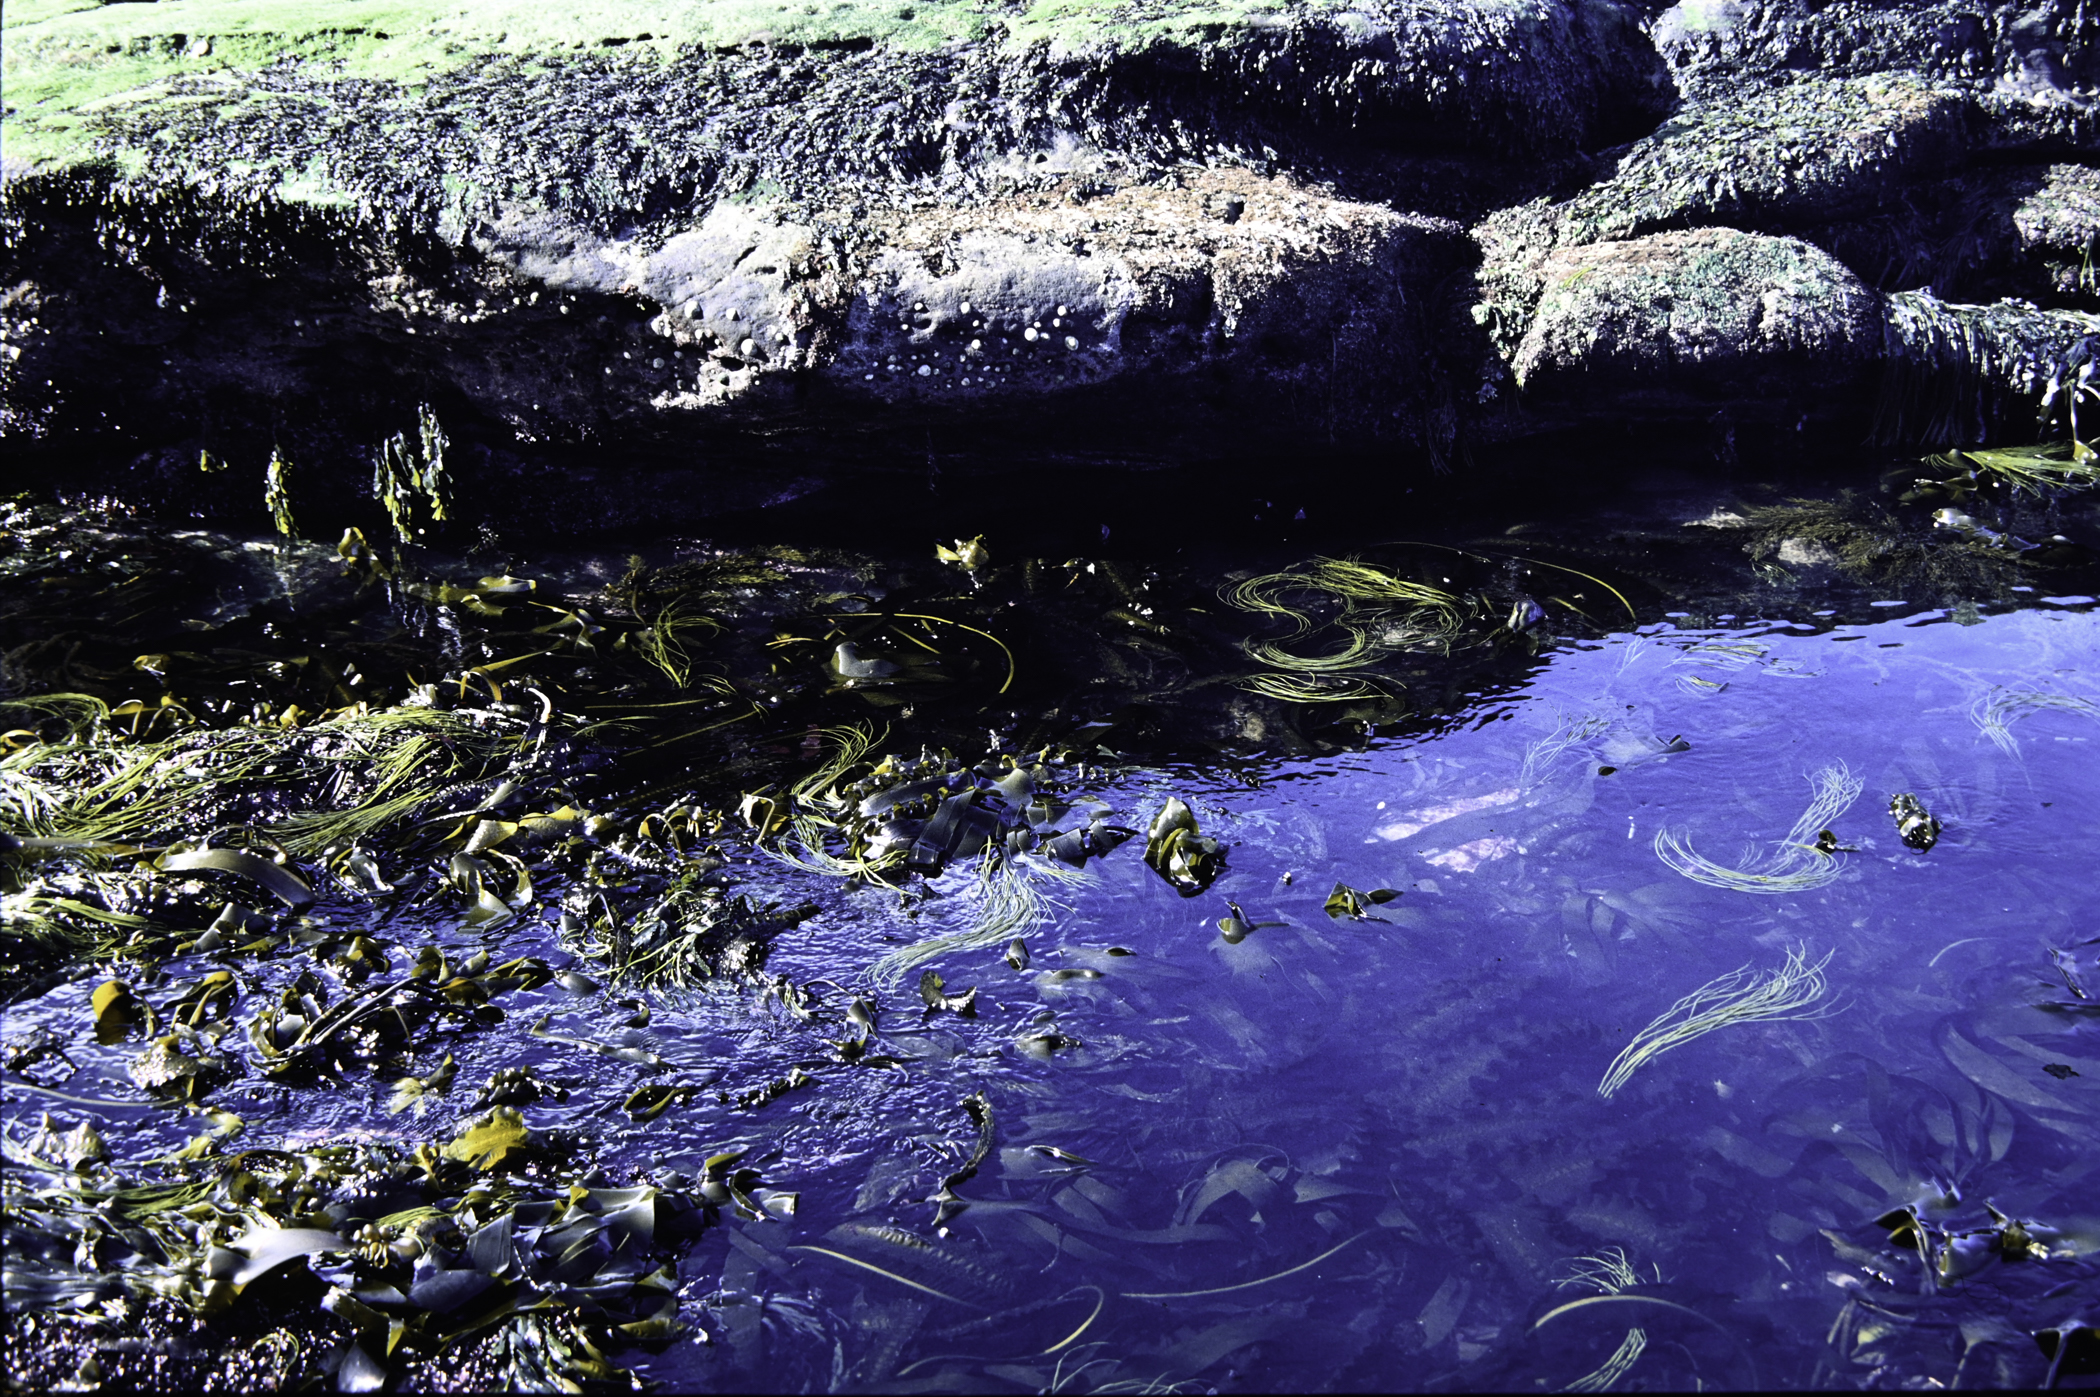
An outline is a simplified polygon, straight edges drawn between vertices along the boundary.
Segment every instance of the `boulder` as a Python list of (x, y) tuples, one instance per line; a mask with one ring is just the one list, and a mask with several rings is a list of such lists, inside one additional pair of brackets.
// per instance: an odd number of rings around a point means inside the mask
[(1905, 191), (1950, 173), (1965, 157), (1968, 109), (1964, 94), (1905, 75), (1876, 75), (1857, 79), (1802, 78), (1796, 81), (1739, 88), (1691, 103), (1617, 156), (1604, 176), (1562, 202), (1537, 201), (1496, 212), (1475, 230), (1483, 250), (1481, 323), (1491, 326), (1503, 354), (1512, 352), (1543, 289), (1546, 259), (1558, 249), (1636, 237), (1662, 229), (1716, 225), (1763, 232), (1798, 232), (1903, 208)]
[(1547, 256), (1540, 270), (1545, 289), (1513, 360), (1514, 376), (1527, 398), (1554, 405), (1600, 399), (1626, 404), (1637, 413), (1711, 413), (1723, 407), (1733, 416), (1765, 419), (1849, 400), (1878, 365), (1882, 347), (1880, 298), (1845, 267), (1806, 242), (1724, 229), (1701, 229), (1564, 249)]

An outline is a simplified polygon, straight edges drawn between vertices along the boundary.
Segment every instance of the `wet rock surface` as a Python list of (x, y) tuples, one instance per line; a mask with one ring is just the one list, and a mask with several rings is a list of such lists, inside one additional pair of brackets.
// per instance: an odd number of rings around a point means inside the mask
[[(1739, 4), (1282, 4), (1198, 12), (1166, 4), (1071, 13), (1042, 6), (929, 5), (906, 11), (710, 6), (670, 16), (615, 5), (560, 19), (474, 6), (316, 32), (301, 11), (165, 0), (151, 5), (10, 7), (2, 430), (50, 471), (161, 479), (215, 451), (246, 479), (280, 448), (329, 512), (353, 505), (378, 445), (429, 405), (489, 479), (547, 447), (628, 444), (737, 464), (843, 449), (876, 457), (1014, 449), (1143, 457), (1317, 438), (1427, 463), (1586, 421), (1705, 424), (1716, 411), (1935, 445), (2032, 439), (2037, 396), (2094, 311), (2096, 24), (2081, 8)], [(567, 527), (614, 522), (610, 503), (571, 511)]]

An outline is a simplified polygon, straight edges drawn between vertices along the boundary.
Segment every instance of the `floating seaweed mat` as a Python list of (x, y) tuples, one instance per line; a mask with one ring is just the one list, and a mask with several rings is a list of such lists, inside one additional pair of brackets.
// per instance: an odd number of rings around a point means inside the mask
[[(500, 1110), (466, 1127), (448, 1147), (364, 1145), (169, 1158), (161, 1181), (103, 1172), (87, 1178), (46, 1141), (7, 1142), (6, 1203), (12, 1235), (41, 1244), (11, 1255), (5, 1285), (10, 1306), (84, 1302), (125, 1292), (170, 1301), (206, 1320), (231, 1313), (265, 1279), (303, 1266), (330, 1286), (318, 1307), (349, 1328), (348, 1343), (334, 1355), (338, 1388), (377, 1391), (410, 1356), (429, 1359), (468, 1338), (525, 1326), (539, 1341), (518, 1346), (538, 1353), (532, 1370), (505, 1380), (528, 1389), (582, 1390), (581, 1383), (622, 1377), (605, 1352), (680, 1334), (674, 1266), (687, 1238), (707, 1223), (701, 1198), (647, 1184), (622, 1189), (529, 1178), (514, 1171), (523, 1154), (558, 1171), (561, 1160), (512, 1111)], [(87, 1272), (59, 1262), (82, 1236), (93, 1236), (106, 1264)]]
[[(801, 871), (896, 888), (912, 875), (935, 878), (965, 860), (976, 859), (973, 923), (962, 930), (928, 938), (884, 955), (869, 970), (877, 984), (892, 986), (940, 955), (1006, 943), (1036, 927), (1053, 904), (1044, 887), (1068, 882), (1089, 859), (1110, 852), (1135, 832), (1107, 822), (1105, 807), (1094, 801), (1092, 814), (1071, 799), (1085, 772), (1048, 751), (1027, 762), (1008, 756), (967, 765), (944, 753), (866, 761), (878, 739), (871, 729), (855, 726), (822, 731), (833, 751), (826, 762), (783, 794), (747, 794), (742, 810), (762, 852)], [(1186, 856), (1176, 867), (1216, 850), (1213, 840), (1174, 846)]]
[[(1291, 629), (1279, 641), (1248, 639), (1241, 648), (1270, 672), (1240, 679), (1238, 686), (1269, 697), (1298, 702), (1341, 702), (1376, 696), (1386, 692), (1366, 669), (1406, 650), (1448, 649), (1463, 628), (1468, 609), (1450, 594), (1353, 559), (1318, 558), (1290, 570), (1248, 578), (1220, 591), (1224, 601), (1240, 610), (1286, 622)], [(1339, 633), (1334, 640), (1314, 639), (1320, 648), (1313, 654), (1293, 643), (1323, 636), (1328, 631)], [(1305, 606), (1323, 607), (1335, 613), (1331, 620), (1319, 623)]]

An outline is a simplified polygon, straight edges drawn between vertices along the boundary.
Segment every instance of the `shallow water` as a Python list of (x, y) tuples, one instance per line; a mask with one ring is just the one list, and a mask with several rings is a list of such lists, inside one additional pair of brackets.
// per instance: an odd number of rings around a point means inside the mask
[[(2100, 1246), (2089, 1175), (2100, 1156), (2100, 1033), (2071, 983), (2100, 987), (2090, 855), (2100, 831), (2100, 709), (2027, 711), (1993, 740), (1981, 725), (1993, 695), (2031, 691), (2093, 701), (2100, 622), (2083, 607), (2013, 612), (1963, 627), (1930, 610), (1872, 624), (1681, 631), (1665, 624), (1549, 652), (1527, 682), (1434, 734), (1325, 758), (1121, 775), (1094, 793), (1136, 824), (1177, 793), (1231, 853), (1212, 892), (1184, 899), (1127, 845), (1052, 889), (1062, 908), (1029, 936), (1034, 965), (1017, 974), (996, 947), (933, 961), (952, 989), (981, 986), (979, 1018), (922, 1014), (908, 984), (883, 997), (874, 1044), (897, 1065), (853, 1068), (810, 1058), (811, 1036), (742, 1001), (659, 1012), (644, 1039), (688, 1080), (734, 1088), (801, 1065), (820, 1083), (757, 1114), (697, 1102), (648, 1125), (607, 1126), (607, 1106), (652, 1073), (573, 1050), (547, 1056), (580, 1090), (534, 1123), (592, 1125), (609, 1161), (696, 1172), (703, 1156), (739, 1145), (800, 1202), (791, 1219), (721, 1222), (681, 1262), (686, 1297), (709, 1335), (642, 1358), (640, 1371), (681, 1388), (1101, 1388), (1566, 1387), (1644, 1336), (1620, 1386), (1850, 1385), (1869, 1375), (2032, 1381), (2043, 1361), (2026, 1332), (2076, 1320), (2089, 1262), (1999, 1262), (1936, 1291), (1873, 1220), (1909, 1203), (1952, 1231), (1989, 1225), (1983, 1204), (2058, 1230), (2069, 1252)], [(1727, 971), (1777, 969), (1797, 947), (1828, 977), (1812, 1018), (1725, 1026), (1650, 1060), (1609, 1100), (1598, 1085), (1620, 1048), (1675, 1000)], [(1850, 852), (1812, 858), (1827, 885), (1766, 895), (1700, 885), (1665, 866), (1653, 841), (1668, 830), (1722, 865), (1781, 840), (1831, 765), (1865, 783), (1831, 828)], [(939, 930), (941, 910), (900, 919), (893, 894), (809, 879), (825, 910), (777, 945), (772, 971), (852, 982), (873, 943)], [(292, 1142), (395, 1129), (371, 1093), (293, 1094), (235, 1083), (216, 1097)], [(1580, 1259), (1618, 1248), (1638, 1280), (1620, 1301), (1539, 1317), (1593, 1291), (1567, 1285)], [(976, 1138), (959, 1099), (981, 1090), (992, 1105), (993, 1153), (949, 1205), (926, 1202)], [(1904, 847), (1886, 805), (1912, 791), (1946, 827), (1929, 853)], [(1321, 907), (1333, 883), (1400, 890), (1364, 920), (1332, 920)], [(604, 1005), (547, 987), (558, 1026), (610, 1035)], [(194, 1127), (151, 1107), (93, 1115), (180, 1144)], [(74, 1098), (129, 1094), (114, 1050), (64, 1088)], [(1825, 1337), (1891, 1306), (1917, 1323), (1850, 1346)], [(514, 1059), (516, 1041), (458, 1045), (464, 1077)], [(50, 993), (29, 1017), (82, 1015), (87, 981)], [(1069, 1045), (1035, 1058), (1014, 1045), (1050, 1019)], [(1218, 932), (1229, 897), (1260, 927), (1235, 943)], [(16, 1122), (63, 1101), (9, 1091)], [(972, 874), (957, 868), (935, 887), (966, 903)]]
[[(1120, 783), (1106, 798), (1137, 813), (1178, 792), (1233, 850), (1213, 895), (1186, 901), (1127, 851), (1093, 865), (1018, 976), (989, 951), (939, 962), (951, 985), (980, 984), (989, 1003), (976, 1027), (894, 1011), (880, 1040), (911, 1065), (863, 1088), (866, 1116), (824, 1125), (830, 1159), (796, 1169), (797, 1217), (706, 1239), (682, 1272), (713, 1291), (722, 1343), (667, 1353), (656, 1370), (682, 1385), (779, 1387), (1173, 1384), (1275, 1390), (1443, 1385), (1560, 1389), (1603, 1366), (1632, 1330), (1646, 1337), (1622, 1387), (1851, 1385), (1871, 1376), (2033, 1382), (2046, 1366), (2026, 1332), (2075, 1320), (2091, 1296), (2089, 1262), (2003, 1262), (1935, 1290), (1873, 1220), (1910, 1203), (1952, 1231), (1990, 1225), (1983, 1203), (2057, 1229), (2078, 1254), (2100, 1243), (2089, 1175), (2100, 1155), (2100, 1036), (2050, 949), (2093, 968), (2091, 851), (2100, 832), (2100, 712), (2034, 711), (1995, 745), (1977, 717), (1995, 692), (2035, 689), (2090, 700), (2100, 623), (2083, 610), (2019, 612), (1963, 627), (1932, 611), (1859, 626), (1683, 632), (1664, 625), (1559, 652), (1453, 732), (1222, 781), (1188, 770)], [(1652, 1059), (1609, 1100), (1597, 1088), (1618, 1050), (1673, 1001), (1726, 971), (1777, 969), (1795, 947), (1823, 966), (1829, 989), (1803, 1020), (1727, 1025)], [(1825, 887), (1771, 895), (1700, 886), (1663, 865), (1652, 841), (1669, 829), (1720, 862), (1781, 838), (1810, 799), (1810, 773), (1836, 764), (1861, 777), (1864, 792), (1831, 826), (1845, 846)], [(996, 1107), (998, 1152), (938, 1231), (920, 1195), (969, 1131), (954, 1100), (982, 1088)], [(1591, 1290), (1567, 1284), (1579, 1259), (1616, 1247), (1640, 1280), (1621, 1301), (1539, 1318)], [(1898, 790), (1915, 793), (1946, 825), (1929, 853), (1905, 848), (1885, 807)], [(830, 913), (781, 955), (821, 968), (866, 930)], [(1332, 921), (1320, 906), (1333, 882), (1402, 891), (1364, 921)], [(1010, 1040), (1046, 1011), (1077, 1045), (1041, 1063), (1015, 1059)], [(1232, 944), (1216, 928), (1226, 896), (1267, 926)], [(926, 1251), (853, 1235), (855, 1219), (910, 1227)], [(973, 1328), (980, 1313), (1044, 1306)]]
[[(1686, 614), (1623, 632), (1589, 630), (1506, 656), (1443, 711), (1359, 724), (1354, 737), (1174, 763), (1095, 748), (1059, 778), (1138, 837), (1076, 871), (1031, 855), (1014, 861), (1047, 904), (1015, 969), (1004, 938), (926, 961), (952, 995), (977, 989), (975, 1017), (925, 1008), (911, 969), (882, 974), (879, 956), (977, 923), (988, 895), (977, 858), (902, 889), (853, 883), (781, 861), (793, 842), (724, 838), (715, 884), (816, 913), (774, 939), (764, 973), (809, 995), (798, 1015), (757, 975), (677, 994), (555, 981), (502, 995), (499, 1027), (439, 1026), (407, 1049), (416, 1074), (452, 1055), (459, 1086), (406, 1113), (388, 1110), (395, 1070), (354, 1065), (317, 1091), (243, 1070), (205, 1100), (245, 1119), (240, 1148), (449, 1139), (474, 1115), (470, 1086), (527, 1065), (568, 1093), (526, 1104), (525, 1120), (595, 1182), (692, 1183), (737, 1149), (762, 1208), (719, 1207), (674, 1261), (683, 1336), (610, 1355), (673, 1390), (1565, 1390), (2036, 1384), (2050, 1371), (2038, 1333), (2086, 1325), (2099, 1278), (2100, 900), (2100, 617), (2091, 598), (2026, 595), (2011, 611), (1774, 594), (1755, 625), (1701, 628)], [(140, 1043), (93, 1040), (90, 995), (110, 969), (84, 967), (9, 1006), (7, 1033), (62, 1032), (77, 1071), (42, 1085), (11, 1071), (3, 1084), (8, 1137), (91, 1120), (127, 1168), (182, 1147), (210, 1122), (142, 1094), (128, 1073)], [(536, 868), (537, 893), (518, 920), (481, 931), (435, 893), (383, 907), (324, 882), (309, 925), (392, 948), (574, 962), (559, 916), (584, 904), (573, 868)], [(1747, 992), (1792, 967), (1797, 996), (1773, 1016), (1722, 1023), (1628, 1064), (1638, 1034), (1707, 985)], [(1173, 796), (1229, 851), (1214, 886), (1188, 897), (1145, 863), (1143, 830)], [(305, 964), (287, 947), (245, 962), (194, 953), (166, 961), (153, 998), (231, 964), (244, 1026)], [(828, 741), (791, 703), (720, 759), (813, 768)], [(1943, 825), (1928, 851), (1906, 846), (1889, 805), (1908, 792)], [(981, 644), (956, 671), (991, 706), (1000, 665)], [(1395, 893), (1354, 919), (1324, 910), (1335, 885)], [(625, 781), (703, 779), (642, 752), (624, 758)], [(621, 1108), (649, 1084), (690, 1090), (652, 1120)], [(886, 706), (896, 730), (869, 755), (917, 750), (911, 706)], [(866, 584), (818, 569), (812, 593)], [(1838, 795), (1788, 841), (1821, 789)]]

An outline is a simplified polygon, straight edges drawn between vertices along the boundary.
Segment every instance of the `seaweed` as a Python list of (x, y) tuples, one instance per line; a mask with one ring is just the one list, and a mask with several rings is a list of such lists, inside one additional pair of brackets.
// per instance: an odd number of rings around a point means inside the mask
[(2018, 581), (2029, 556), (2002, 534), (1981, 528), (1929, 527), (1873, 504), (1857, 491), (1845, 490), (1829, 501), (1795, 497), (1782, 504), (1745, 509), (1741, 526), (1750, 536), (1744, 549), (1770, 581), (1791, 581), (1795, 575), (1787, 569), (1828, 565), (1853, 578), (1884, 588), (1912, 590), (1927, 595), (1995, 594)]
[(431, 526), (446, 522), (450, 516), (450, 481), (444, 460), (449, 441), (433, 411), (426, 405), (419, 407), (416, 438), (413, 443), (405, 432), (397, 432), (384, 440), (374, 455), (372, 496), (384, 507), (398, 541), (409, 542), (423, 538)]
[(1725, 867), (1696, 853), (1681, 836), (1665, 827), (1653, 839), (1656, 855), (1669, 867), (1693, 881), (1733, 891), (1771, 895), (1801, 892), (1824, 886), (1838, 878), (1844, 864), (1834, 839), (1824, 839), (1828, 825), (1850, 808), (1864, 786), (1843, 764), (1821, 769), (1810, 778), (1815, 797), (1774, 852), (1735, 868)]
[(1812, 965), (1806, 961), (1806, 947), (1795, 947), (1777, 970), (1753, 973), (1747, 965), (1714, 979), (1683, 997), (1641, 1030), (1611, 1064), (1598, 1087), (1599, 1096), (1610, 1099), (1640, 1068), (1657, 1057), (1720, 1028), (1747, 1022), (1816, 1019), (1833, 1012), (1830, 1007), (1814, 1008), (1829, 992), (1822, 973), (1834, 952)]
[[(441, 1150), (428, 1143), (335, 1145), (306, 1150), (207, 1151), (160, 1161), (156, 1173), (118, 1173), (83, 1136), (7, 1144), (6, 1202), (11, 1238), (6, 1290), (9, 1306), (67, 1303), (94, 1324), (95, 1303), (120, 1295), (170, 1300), (202, 1319), (223, 1319), (265, 1289), (281, 1293), (293, 1271), (313, 1275), (310, 1325), (340, 1339), (306, 1361), (335, 1370), (338, 1387), (371, 1391), (400, 1369), (493, 1331), (506, 1336), (513, 1384), (563, 1386), (625, 1377), (605, 1353), (680, 1334), (674, 1265), (688, 1238), (705, 1225), (711, 1205), (676, 1184), (610, 1188), (574, 1177), (545, 1182), (495, 1168), (530, 1137), (514, 1111), (500, 1110)], [(100, 1263), (80, 1271), (60, 1261), (85, 1246)]]
[(928, 938), (887, 953), (869, 968), (878, 985), (895, 985), (928, 961), (952, 952), (996, 945), (1021, 937), (1043, 919), (1052, 904), (1043, 887), (1076, 876), (1077, 867), (1119, 845), (1132, 831), (1108, 824), (1100, 812), (1075, 824), (1067, 797), (1075, 792), (1069, 762), (1046, 751), (1027, 764), (1007, 755), (968, 766), (944, 754), (866, 760), (879, 739), (872, 729), (852, 725), (816, 735), (831, 750), (828, 759), (780, 795), (750, 794), (744, 798), (744, 816), (766, 854), (800, 871), (894, 888), (914, 877), (937, 878), (958, 862), (975, 859), (974, 916), (968, 928)]
[(2010, 730), (2013, 723), (2033, 712), (2056, 711), (2100, 718), (2100, 704), (2078, 696), (2039, 690), (2013, 690), (1998, 688), (1992, 690), (1977, 701), (1972, 710), (1972, 716), (1982, 734), (2008, 756), (2018, 756), (2018, 745)]
[[(1466, 608), (1453, 595), (1354, 559), (1318, 558), (1291, 570), (1247, 578), (1221, 590), (1223, 600), (1243, 611), (1289, 623), (1290, 631), (1279, 641), (1250, 639), (1242, 644), (1246, 654), (1270, 670), (1235, 681), (1248, 691), (1291, 702), (1342, 702), (1387, 694), (1388, 683), (1365, 671), (1396, 654), (1413, 651), (1449, 652), (1466, 619)], [(1291, 647), (1293, 643), (1329, 630), (1339, 631), (1339, 638), (1313, 654)], [(1334, 611), (1332, 619), (1318, 624), (1308, 606)]]
[(1934, 468), (1933, 474), (1916, 479), (1906, 499), (1928, 499), (1942, 495), (1960, 501), (1992, 485), (2004, 485), (2016, 492), (2042, 498), (2087, 490), (2100, 483), (2100, 454), (2085, 442), (2076, 438), (2027, 446), (1954, 450), (1926, 457), (1923, 463)]
[(1192, 811), (1177, 797), (1169, 797), (1149, 826), (1146, 839), (1145, 861), (1184, 897), (1194, 897), (1207, 890), (1222, 870), (1226, 849), (1219, 841), (1201, 834)]
[(1934, 846), (1943, 830), (1942, 823), (1928, 811), (1915, 795), (1908, 793), (1899, 793), (1891, 797), (1890, 812), (1896, 823), (1899, 837), (1906, 846), (1920, 853), (1927, 852)]
[[(1570, 1263), (1568, 1274), (1555, 1282), (1558, 1288), (1579, 1287), (1604, 1295), (1622, 1294), (1641, 1284), (1642, 1280), (1622, 1247), (1611, 1247), (1593, 1256), (1580, 1257)], [(1572, 1392), (1602, 1392), (1610, 1390), (1637, 1362), (1649, 1345), (1649, 1336), (1644, 1328), (1636, 1326), (1628, 1329), (1621, 1343), (1600, 1367), (1569, 1382), (1560, 1390)], [(1654, 1278), (1659, 1282), (1661, 1278), (1658, 1267)]]

